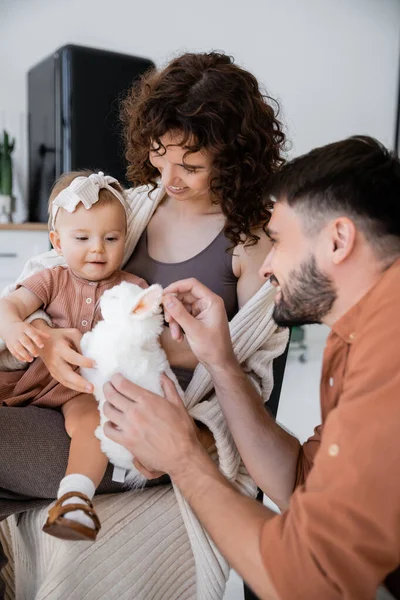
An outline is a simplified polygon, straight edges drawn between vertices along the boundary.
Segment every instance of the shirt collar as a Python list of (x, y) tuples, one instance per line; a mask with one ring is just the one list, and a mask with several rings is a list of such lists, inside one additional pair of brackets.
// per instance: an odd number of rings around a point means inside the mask
[(68, 269), (73, 279), (82, 286), (98, 286), (100, 287), (112, 283), (118, 279), (120, 275), (121, 271), (116, 271), (108, 278), (103, 280), (99, 280), (94, 282), (84, 279), (78, 276), (70, 269)]
[(359, 317), (366, 297), (368, 293), (363, 298), (340, 318), (332, 327), (332, 331), (336, 334), (343, 339), (344, 342), (351, 344), (355, 341), (357, 334), (357, 326), (359, 321)]

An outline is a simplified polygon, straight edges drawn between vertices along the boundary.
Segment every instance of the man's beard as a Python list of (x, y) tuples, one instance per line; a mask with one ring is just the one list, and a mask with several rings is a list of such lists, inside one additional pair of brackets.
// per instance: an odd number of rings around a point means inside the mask
[[(311, 254), (310, 258), (305, 261), (295, 270), (291, 271), (288, 277), (288, 284), (285, 289), (281, 288), (282, 295), (279, 303), (275, 305), (273, 316), (276, 323), (281, 326), (289, 326), (321, 323), (324, 316), (329, 313), (337, 297), (337, 291), (331, 279), (317, 267), (315, 256)], [(270, 279), (279, 283), (273, 274)]]

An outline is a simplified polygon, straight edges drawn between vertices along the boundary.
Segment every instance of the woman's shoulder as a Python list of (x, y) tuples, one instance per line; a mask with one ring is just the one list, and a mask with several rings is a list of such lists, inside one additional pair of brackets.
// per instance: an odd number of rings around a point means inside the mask
[(235, 271), (238, 271), (238, 277), (246, 270), (258, 270), (261, 266), (266, 257), (272, 248), (271, 243), (263, 228), (258, 228), (251, 231), (259, 238), (257, 243), (249, 245), (247, 242), (246, 236), (242, 235), (242, 242), (235, 247), (233, 253), (234, 257)]
[(258, 243), (251, 245), (246, 245), (244, 238), (242, 244), (237, 245), (234, 250), (232, 265), (233, 270), (238, 279), (237, 291), (239, 304), (241, 308), (262, 287), (266, 280), (264, 276), (260, 275), (260, 270), (262, 265), (271, 249), (271, 243), (262, 228), (253, 231), (259, 238)]

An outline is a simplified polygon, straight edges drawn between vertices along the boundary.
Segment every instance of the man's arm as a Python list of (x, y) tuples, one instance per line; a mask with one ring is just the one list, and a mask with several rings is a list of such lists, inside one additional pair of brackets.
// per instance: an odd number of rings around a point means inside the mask
[[(300, 445), (297, 439), (278, 426), (267, 412), (259, 395), (240, 367), (233, 352), (223, 300), (194, 279), (172, 284), (165, 292), (176, 294), (178, 297), (168, 295), (164, 303), (167, 317), (181, 326), (193, 351), (211, 374), (219, 401), (229, 428), (244, 462), (251, 475), (261, 489), (282, 509), (286, 507), (295, 484)], [(192, 314), (185, 309), (190, 305)]]
[(217, 396), (229, 428), (232, 434), (240, 455), (250, 474), (259, 487), (283, 510), (287, 507), (295, 485), (298, 459), (301, 447), (298, 440), (287, 432), (275, 422), (266, 409), (259, 395), (237, 362), (232, 361), (221, 368), (217, 365), (208, 367), (213, 380)]
[(191, 454), (187, 467), (179, 472), (173, 479), (197, 516), (230, 565), (239, 573), (252, 588), (259, 598), (266, 600), (279, 600), (262, 560), (260, 545), (262, 530), (266, 521), (274, 517), (274, 513), (262, 505), (240, 494), (221, 474), (216, 466), (206, 454), (198, 452)]

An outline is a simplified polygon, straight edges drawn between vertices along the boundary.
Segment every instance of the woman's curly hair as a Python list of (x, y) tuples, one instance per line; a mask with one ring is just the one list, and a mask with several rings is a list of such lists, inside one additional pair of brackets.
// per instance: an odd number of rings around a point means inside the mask
[(254, 232), (254, 228), (265, 227), (269, 220), (272, 203), (268, 196), (268, 187), (271, 177), (284, 161), (281, 155), (285, 139), (281, 124), (277, 118), (278, 107), (276, 102), (261, 92), (254, 76), (234, 63), (232, 58), (222, 53), (212, 52), (208, 53), (187, 53), (175, 59), (161, 71), (148, 71), (131, 89), (122, 102), (121, 115), (124, 125), (128, 180), (135, 186), (150, 184), (155, 188), (159, 172), (149, 161), (149, 150), (152, 144), (162, 147), (160, 138), (169, 131), (182, 133), (182, 144), (187, 150), (187, 154), (204, 149), (210, 151), (212, 158), (212, 171), (210, 188), (227, 219), (225, 231), (233, 246), (243, 243), (250, 245), (256, 244), (259, 238)]

